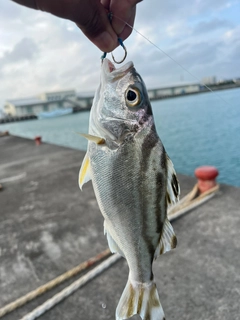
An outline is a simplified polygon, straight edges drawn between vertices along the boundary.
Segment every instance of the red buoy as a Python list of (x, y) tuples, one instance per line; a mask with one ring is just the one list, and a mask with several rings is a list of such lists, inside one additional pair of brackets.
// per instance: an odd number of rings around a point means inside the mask
[(36, 145), (40, 145), (42, 143), (41, 138), (42, 140), (41, 136), (36, 136), (35, 139), (35, 143)]
[(219, 173), (217, 169), (215, 167), (211, 166), (201, 166), (195, 170), (195, 176), (197, 177), (198, 181), (198, 187), (201, 193), (205, 192), (214, 187), (215, 185), (216, 187), (216, 177), (217, 177)]

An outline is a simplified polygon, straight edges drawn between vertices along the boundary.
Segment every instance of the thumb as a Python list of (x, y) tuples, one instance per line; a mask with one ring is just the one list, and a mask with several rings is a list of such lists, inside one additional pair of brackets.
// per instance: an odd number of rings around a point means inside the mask
[(84, 5), (84, 13), (79, 15), (77, 20), (75, 21), (78, 26), (87, 37), (91, 41), (101, 50), (105, 52), (110, 52), (114, 50), (118, 45), (117, 36), (108, 18), (108, 15), (105, 9), (99, 1), (93, 0), (84, 0), (85, 4)]

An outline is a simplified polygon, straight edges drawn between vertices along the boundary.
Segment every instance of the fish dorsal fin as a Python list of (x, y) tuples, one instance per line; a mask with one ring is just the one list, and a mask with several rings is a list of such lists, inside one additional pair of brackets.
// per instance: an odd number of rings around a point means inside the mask
[(82, 191), (82, 186), (86, 183), (91, 180), (90, 169), (90, 162), (88, 152), (87, 152), (83, 160), (79, 173), (79, 186)]
[(108, 236), (107, 237), (108, 243), (109, 248), (112, 253), (118, 253), (123, 257), (125, 257), (123, 252), (122, 251), (119, 247), (115, 240), (113, 238), (111, 234), (107, 225), (106, 221), (104, 221), (104, 235)]
[(167, 203), (168, 205), (172, 205), (176, 203), (179, 199), (180, 193), (180, 188), (178, 180), (176, 174), (173, 164), (171, 160), (167, 154), (167, 193), (166, 195), (167, 199)]
[(177, 239), (172, 226), (168, 218), (166, 218), (164, 223), (162, 233), (159, 244), (155, 252), (155, 259), (160, 255), (165, 253), (171, 250), (172, 249), (176, 248), (177, 243)]
[(81, 133), (79, 134), (88, 140), (93, 142), (97, 144), (103, 144), (105, 143), (105, 139), (100, 137), (89, 134), (88, 134)]

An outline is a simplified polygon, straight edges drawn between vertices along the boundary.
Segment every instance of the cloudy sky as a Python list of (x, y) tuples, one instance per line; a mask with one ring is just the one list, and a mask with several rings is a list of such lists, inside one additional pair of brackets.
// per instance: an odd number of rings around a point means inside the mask
[[(50, 14), (29, 9), (16, 4), (9, 0), (0, 0), (0, 108), (9, 99), (34, 96), (42, 92), (69, 89), (74, 89), (79, 92), (94, 92), (99, 82), (100, 62), (101, 52), (83, 36), (81, 32), (72, 22), (55, 17)], [(240, 0), (145, 0), (138, 5), (135, 28), (159, 47), (196, 77), (200, 79), (207, 76), (215, 76), (219, 79), (225, 79), (240, 77)], [(128, 60), (132, 60), (145, 81), (148, 88), (164, 87), (173, 84), (198, 82), (177, 64), (134, 31), (125, 44), (128, 50)], [(120, 57), (122, 53), (121, 49), (117, 49), (115, 53), (116, 57)]]

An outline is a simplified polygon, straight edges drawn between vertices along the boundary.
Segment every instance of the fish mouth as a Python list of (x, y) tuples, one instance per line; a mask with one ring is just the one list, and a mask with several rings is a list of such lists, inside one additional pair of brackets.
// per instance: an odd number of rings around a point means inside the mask
[(103, 61), (102, 68), (103, 72), (107, 75), (111, 75), (111, 78), (120, 77), (124, 76), (128, 71), (134, 67), (133, 63), (132, 61), (128, 62), (124, 65), (121, 67), (117, 69), (115, 66), (109, 59), (105, 58)]

